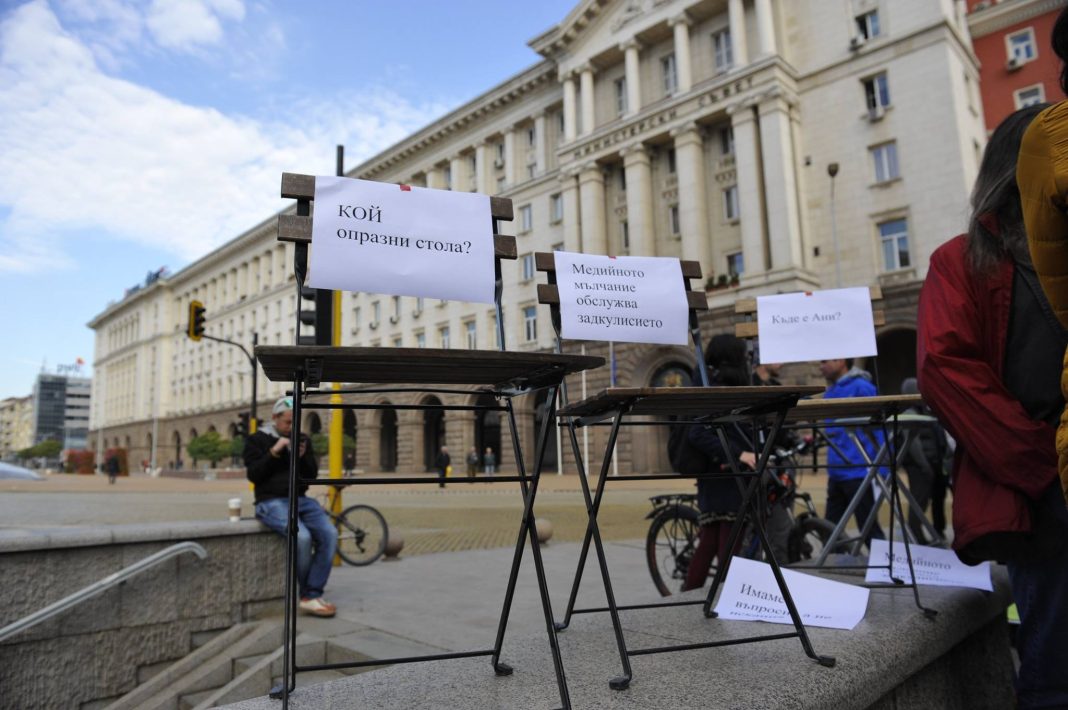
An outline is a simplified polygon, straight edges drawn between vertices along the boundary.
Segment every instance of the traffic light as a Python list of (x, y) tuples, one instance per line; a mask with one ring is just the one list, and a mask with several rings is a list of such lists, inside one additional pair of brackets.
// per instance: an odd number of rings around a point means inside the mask
[(200, 341), (205, 331), (205, 322), (206, 318), (205, 313), (206, 309), (201, 302), (194, 300), (189, 303), (188, 335), (193, 341)]
[[(305, 286), (301, 288), (301, 305), (299, 317), (302, 325), (314, 327), (314, 335), (300, 335), (297, 345), (332, 345), (333, 303), (333, 294), (332, 290), (318, 289)], [(304, 300), (313, 301), (314, 309), (304, 309)]]
[(250, 414), (246, 412), (238, 413), (237, 435), (242, 438), (246, 438), (250, 432), (249, 422), (250, 420)]

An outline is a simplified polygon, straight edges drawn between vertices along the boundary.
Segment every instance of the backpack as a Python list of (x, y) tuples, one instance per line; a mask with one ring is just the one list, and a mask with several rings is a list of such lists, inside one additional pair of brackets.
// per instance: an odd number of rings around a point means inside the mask
[(701, 450), (691, 444), (689, 440), (690, 423), (675, 421), (669, 425), (668, 448), (668, 455), (673, 471), (683, 474), (705, 473), (711, 469), (707, 458)]

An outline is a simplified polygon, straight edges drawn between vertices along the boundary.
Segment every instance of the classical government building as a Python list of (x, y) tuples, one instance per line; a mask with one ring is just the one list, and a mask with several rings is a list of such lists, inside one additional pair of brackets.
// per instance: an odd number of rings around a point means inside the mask
[[(970, 191), (985, 140), (977, 71), (962, 0), (584, 0), (554, 27), (529, 41), (542, 60), (348, 172), (351, 177), (502, 195), (514, 203), (519, 260), (505, 265), (505, 334), (509, 350), (549, 350), (554, 342), (547, 307), (537, 305), (533, 253), (558, 249), (598, 254), (674, 256), (701, 262), (712, 310), (702, 324), (707, 335), (730, 329), (733, 304), (740, 296), (850, 286), (882, 286), (887, 322), (878, 332), (880, 378), (887, 392), (914, 371), (915, 302), (932, 250), (964, 228)], [(97, 450), (126, 445), (132, 460), (153, 459), (163, 468), (190, 464), (184, 447), (195, 435), (213, 429), (228, 437), (252, 392), (249, 363), (236, 348), (184, 336), (190, 299), (206, 304), (208, 334), (250, 345), (255, 330), (261, 344), (293, 344), (297, 305), (291, 246), (276, 241), (276, 217), (272, 217), (177, 273), (154, 281), (93, 318), (96, 342), (91, 442)], [(493, 446), (507, 471), (515, 462), (499, 421), (466, 413), (362, 412), (345, 414), (345, 429), (357, 439), (355, 466), (366, 471), (425, 469), (440, 444), (448, 444), (457, 464), (469, 447)], [(493, 309), (473, 304), (347, 293), (343, 295), (342, 342), (348, 346), (497, 348)], [(616, 345), (618, 385), (676, 384), (687, 379), (695, 360), (686, 348)], [(620, 440), (618, 471), (667, 471), (662, 434), (631, 427)], [(545, 403), (534, 396), (518, 405), (524, 447), (533, 448), (535, 411)], [(609, 368), (569, 383), (572, 398), (608, 384)], [(260, 415), (285, 387), (259, 378)], [(550, 467), (573, 473), (571, 451), (550, 452)], [(607, 355), (607, 343), (567, 343), (567, 350)], [(604, 432), (593, 431), (587, 443), (595, 465)], [(304, 425), (314, 431), (327, 425), (311, 412)]]

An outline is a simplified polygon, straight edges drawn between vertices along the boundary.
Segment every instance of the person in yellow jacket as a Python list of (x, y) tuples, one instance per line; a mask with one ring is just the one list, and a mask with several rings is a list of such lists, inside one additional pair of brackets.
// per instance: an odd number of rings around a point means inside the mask
[[(1020, 190), (1023, 215), (1031, 256), (1037, 275), (1054, 314), (1064, 328), (1068, 328), (1068, 101), (1062, 101), (1044, 110), (1033, 122), (1024, 136), (1017, 166), (1017, 180)], [(1068, 96), (1068, 9), (1064, 9), (1056, 20), (1052, 35), (1052, 50), (1062, 60), (1061, 86), (1063, 92)], [(1062, 490), (1068, 502), (1068, 406), (1062, 412), (1056, 439), (1056, 445)], [(1066, 349), (1061, 380), (1062, 393), (1068, 401), (1068, 350)]]

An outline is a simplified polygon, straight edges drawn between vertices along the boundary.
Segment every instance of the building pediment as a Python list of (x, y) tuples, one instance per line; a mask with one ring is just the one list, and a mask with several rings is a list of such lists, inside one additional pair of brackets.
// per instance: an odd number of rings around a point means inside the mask
[(527, 42), (530, 47), (545, 57), (557, 61), (562, 71), (567, 71), (633, 38), (639, 33), (653, 25), (661, 23), (684, 10), (687, 3), (680, 0), (583, 0), (559, 24)]

